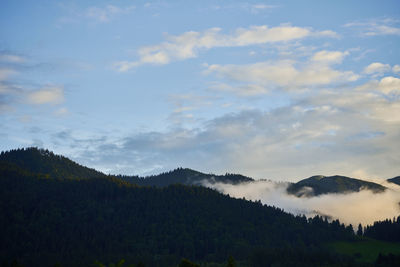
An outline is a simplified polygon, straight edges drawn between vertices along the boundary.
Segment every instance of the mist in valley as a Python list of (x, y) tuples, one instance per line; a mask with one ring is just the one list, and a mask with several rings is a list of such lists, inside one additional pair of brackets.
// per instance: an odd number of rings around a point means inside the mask
[[(248, 200), (256, 201), (260, 200), (264, 204), (281, 208), (293, 214), (304, 214), (307, 216), (321, 215), (326, 216), (331, 219), (338, 219), (343, 223), (348, 224), (352, 224), (354, 228), (360, 223), (365, 226), (372, 224), (376, 221), (394, 217), (400, 215), (400, 186), (385, 182), (380, 183), (388, 189), (381, 193), (374, 193), (369, 190), (365, 190), (344, 194), (327, 194), (311, 197), (298, 197), (287, 193), (286, 190), (289, 184), (285, 182), (277, 182), (266, 180), (258, 180), (260, 181), (248, 182), (235, 185), (230, 184), (203, 182), (204, 186), (218, 190), (218, 191), (236, 198), (244, 198)], [(309, 188), (306, 190), (313, 190)]]

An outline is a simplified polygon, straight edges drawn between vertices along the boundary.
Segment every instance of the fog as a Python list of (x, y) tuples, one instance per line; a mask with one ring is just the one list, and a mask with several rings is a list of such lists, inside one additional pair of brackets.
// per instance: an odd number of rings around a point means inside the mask
[(388, 188), (384, 193), (373, 193), (369, 190), (345, 194), (327, 194), (308, 198), (304, 197), (300, 198), (286, 193), (286, 189), (289, 183), (279, 183), (271, 181), (255, 181), (236, 185), (219, 183), (210, 183), (206, 181), (202, 185), (212, 188), (236, 198), (244, 198), (250, 200), (259, 200), (264, 204), (281, 208), (288, 212), (295, 214), (304, 214), (307, 216), (312, 216), (318, 214), (329, 216), (333, 219), (337, 219), (346, 224), (352, 224), (353, 227), (361, 223), (364, 225), (371, 224), (375, 221), (394, 217), (400, 215), (400, 186), (384, 182), (380, 183)]

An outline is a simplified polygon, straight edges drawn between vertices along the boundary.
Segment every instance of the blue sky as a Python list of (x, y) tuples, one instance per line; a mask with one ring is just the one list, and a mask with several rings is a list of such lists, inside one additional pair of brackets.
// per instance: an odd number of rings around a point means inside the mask
[(400, 175), (400, 3), (394, 1), (205, 1), (4, 1), (0, 5), (0, 150), (32, 146), (44, 147), (69, 157), (85, 165), (110, 173), (148, 175), (182, 166), (213, 173), (237, 172), (258, 178), (280, 180), (294, 180), (316, 174), (339, 174), (362, 178), (387, 178)]

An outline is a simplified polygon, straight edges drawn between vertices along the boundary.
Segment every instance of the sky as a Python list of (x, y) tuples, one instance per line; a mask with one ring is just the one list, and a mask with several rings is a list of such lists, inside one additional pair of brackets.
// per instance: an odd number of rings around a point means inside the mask
[(84, 165), (112, 174), (145, 175), (154, 174), (184, 166), (208, 173), (240, 173), (248, 176), (283, 181), (294, 181), (314, 175), (342, 175), (365, 179), (385, 179), (400, 175), (400, 1), (149, 1), (127, 0), (91, 1), (27, 1), (1, 0), (0, 5), (0, 150), (34, 146), (45, 148), (66, 156)]

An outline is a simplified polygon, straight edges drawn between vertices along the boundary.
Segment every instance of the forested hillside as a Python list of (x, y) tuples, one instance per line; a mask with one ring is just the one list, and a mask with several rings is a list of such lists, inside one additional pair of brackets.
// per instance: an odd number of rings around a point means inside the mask
[(193, 170), (186, 168), (177, 168), (177, 169), (167, 172), (156, 175), (149, 176), (145, 177), (131, 176), (123, 176), (119, 175), (117, 177), (129, 182), (139, 185), (148, 186), (158, 186), (158, 187), (171, 185), (175, 184), (196, 185), (201, 185), (205, 181), (212, 183), (223, 183), (236, 184), (244, 182), (249, 182), (254, 181), (253, 179), (242, 175), (236, 174), (215, 175), (211, 174), (206, 174)]
[(371, 182), (361, 180), (338, 175), (332, 176), (325, 176), (317, 175), (319, 176), (314, 176), (289, 185), (287, 189), (288, 193), (293, 194), (300, 197), (304, 196), (308, 197), (317, 196), (322, 194), (335, 193), (343, 193), (358, 192), (363, 189), (368, 189), (375, 193), (383, 192), (386, 188), (384, 186)]
[(129, 263), (140, 263), (146, 266), (176, 266), (184, 257), (200, 263), (223, 263), (230, 255), (242, 266), (353, 266), (357, 264), (352, 257), (338, 255), (326, 247), (327, 243), (337, 241), (350, 242), (357, 239), (352, 227), (343, 225), (337, 220), (330, 222), (319, 216), (307, 219), (303, 216), (294, 216), (277, 208), (241, 199), (235, 199), (208, 188), (184, 185), (174, 185), (163, 187), (153, 187), (139, 186), (113, 176), (108, 176), (76, 164), (69, 160), (46, 151), (28, 149), (2, 153), (0, 164), (0, 263), (16, 260), (24, 266), (53, 266), (58, 263), (62, 266), (92, 266), (95, 261), (110, 263), (124, 259)]

